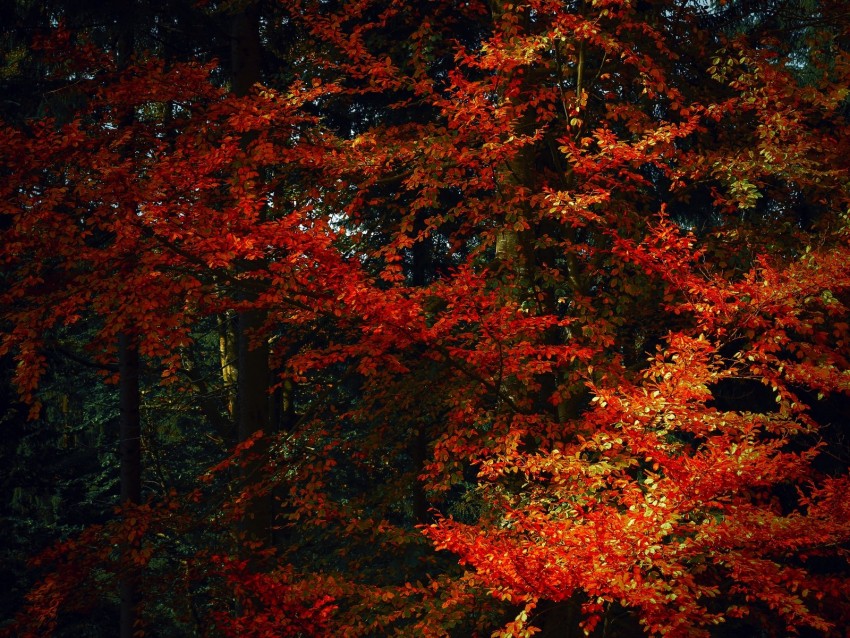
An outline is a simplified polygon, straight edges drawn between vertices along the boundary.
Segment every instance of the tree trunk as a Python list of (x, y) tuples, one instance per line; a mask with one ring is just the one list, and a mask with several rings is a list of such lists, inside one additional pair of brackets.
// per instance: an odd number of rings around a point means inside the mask
[[(535, 253), (535, 235), (546, 230), (534, 227), (532, 208), (526, 199), (514, 199), (511, 192), (516, 189), (526, 189), (531, 192), (539, 192), (537, 161), (541, 148), (533, 143), (525, 146), (509, 159), (497, 174), (500, 185), (505, 189), (507, 204), (514, 207), (514, 216), (529, 220), (530, 230), (517, 230), (507, 222), (497, 233), (495, 248), (495, 267), (513, 277), (513, 298), (534, 303), (545, 314), (554, 314), (556, 301), (552, 290), (541, 290), (538, 275), (541, 255)], [(572, 638), (584, 635), (580, 627), (579, 601), (575, 598), (562, 602), (541, 601), (540, 610), (544, 612), (537, 624), (540, 638)], [(495, 29), (503, 25), (506, 31), (527, 31), (533, 27), (527, 9), (519, 19), (506, 19), (506, 11), (517, 11), (516, 5), (509, 5), (501, 0), (490, 0), (490, 7)], [(557, 422), (566, 423), (579, 417), (584, 401), (583, 386), (555, 406), (552, 415)], [(522, 81), (523, 87), (517, 97), (505, 99), (509, 106), (521, 107), (525, 89), (547, 81), (547, 68), (527, 69)], [(539, 378), (541, 392), (535, 399), (540, 406), (549, 406), (549, 399), (562, 382), (561, 375), (553, 372)], [(531, 135), (537, 126), (535, 109), (526, 109), (517, 121), (514, 133), (518, 135)], [(577, 283), (580, 279), (575, 260), (570, 257), (568, 277), (576, 293), (581, 292)], [(542, 335), (544, 341), (551, 344), (561, 343), (564, 337), (559, 328)], [(525, 391), (511, 378), (504, 380), (506, 391), (512, 396)], [(580, 58), (576, 71), (577, 94), (581, 91), (583, 62)], [(501, 78), (505, 87), (511, 83), (512, 77)]]
[[(142, 471), (141, 444), (139, 366), (138, 342), (136, 336), (123, 331), (119, 335), (118, 351), (119, 359), (119, 444), (121, 505), (126, 506), (141, 503), (141, 475)], [(119, 584), (120, 606), (119, 634), (121, 638), (132, 638), (137, 618), (139, 595), (136, 574), (131, 570), (124, 569)], [(129, 0), (119, 15), (119, 37), (117, 45), (118, 66), (122, 68), (129, 65), (135, 48), (135, 0)], [(125, 123), (131, 126), (136, 116), (133, 111), (124, 115)]]
[[(259, 309), (248, 309), (237, 312), (236, 329), (237, 363), (237, 437), (241, 442), (262, 429), (268, 435), (271, 424), (270, 413), (270, 383), (271, 377), (268, 342), (261, 333), (266, 317), (266, 311)], [(261, 51), (259, 33), (259, 8), (257, 2), (250, 2), (233, 17), (231, 43), (232, 92), (238, 96), (245, 96), (260, 78)], [(246, 513), (244, 532), (250, 540), (271, 543), (273, 515), (272, 496), (256, 497)], [(258, 462), (245, 467), (244, 478), (248, 480), (260, 478), (257, 471)], [(251, 138), (246, 136), (242, 143), (248, 144)]]
[(265, 319), (264, 312), (257, 310), (239, 312), (237, 332), (238, 368), (237, 386), (238, 437), (241, 442), (260, 430), (268, 430), (270, 424), (269, 393), (270, 386), (269, 349), (267, 341), (260, 333)]
[[(119, 393), (120, 415), (119, 429), (120, 479), (121, 501), (122, 505), (138, 504), (141, 500), (141, 467), (139, 361), (138, 346), (135, 339), (123, 332), (119, 337)], [(120, 582), (120, 638), (129, 638), (133, 637), (138, 599), (136, 579), (132, 573), (124, 573)]]
[(238, 370), (237, 366), (238, 358), (235, 318), (232, 314), (223, 314), (218, 317), (219, 345), (219, 353), (222, 379), (224, 386), (227, 410), (233, 424), (237, 421), (236, 405), (236, 399), (238, 384)]
[[(423, 472), (428, 459), (429, 439), (425, 419), (421, 419), (417, 430), (414, 434), (410, 444), (411, 460), (415, 474), (412, 485), (412, 506), (414, 519), (417, 524), (426, 524), (430, 522), (428, 498), (421, 481), (416, 477)], [(414, 225), (415, 241), (412, 248), (412, 285), (418, 287), (427, 285), (432, 274), (432, 261), (431, 257), (432, 243), (430, 236), (424, 237), (425, 223), (424, 215), (419, 214)]]

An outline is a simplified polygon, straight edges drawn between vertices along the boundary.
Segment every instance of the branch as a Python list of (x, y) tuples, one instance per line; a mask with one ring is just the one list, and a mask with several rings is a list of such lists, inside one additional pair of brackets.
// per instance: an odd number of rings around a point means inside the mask
[(118, 364), (100, 363), (82, 356), (56, 342), (48, 343), (49, 349), (81, 365), (94, 369), (116, 373), (119, 372)]

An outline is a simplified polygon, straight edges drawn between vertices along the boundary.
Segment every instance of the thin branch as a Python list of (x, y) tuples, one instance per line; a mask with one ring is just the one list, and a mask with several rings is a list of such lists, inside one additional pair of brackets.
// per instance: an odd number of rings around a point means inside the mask
[(56, 353), (61, 355), (81, 365), (97, 370), (117, 373), (120, 370), (117, 364), (102, 363), (89, 359), (78, 354), (60, 344), (54, 342), (49, 344), (49, 349)]

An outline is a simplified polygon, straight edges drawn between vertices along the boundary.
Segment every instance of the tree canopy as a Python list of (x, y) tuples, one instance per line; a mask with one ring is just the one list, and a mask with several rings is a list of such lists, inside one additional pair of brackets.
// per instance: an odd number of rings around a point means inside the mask
[(850, 15), (841, 1), (534, 0), (530, 2), (326, 0), (129, 3), (111, 12), (60, 0), (8, 7), (0, 64), (0, 243), (3, 372), (12, 409), (3, 421), (4, 515), (30, 540), (9, 545), (16, 590), (1, 632), (14, 635), (226, 636), (685, 636), (840, 635), (850, 623), (850, 438), (850, 243)]

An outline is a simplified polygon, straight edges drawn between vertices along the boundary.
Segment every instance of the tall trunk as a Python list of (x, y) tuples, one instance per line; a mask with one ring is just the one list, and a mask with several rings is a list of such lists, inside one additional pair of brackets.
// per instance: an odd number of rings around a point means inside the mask
[(290, 432), (294, 426), (297, 419), (295, 411), (294, 395), (296, 384), (287, 378), (281, 382), (275, 389), (269, 400), (270, 423), (272, 431), (283, 432)]
[(247, 94), (255, 83), (259, 82), (261, 75), (261, 50), (259, 34), (259, 7), (256, 1), (246, 3), (242, 10), (234, 15), (232, 24), (231, 43), (231, 82), (232, 92), (239, 97)]
[[(526, 302), (533, 293), (534, 278), (533, 229), (517, 230), (513, 219), (506, 218), (496, 234), (494, 268), (500, 275), (507, 275), (510, 283), (503, 288), (504, 297)], [(523, 188), (533, 192), (537, 177), (535, 169), (536, 150), (534, 145), (525, 145), (496, 170), (497, 186), (502, 197), (504, 210), (517, 220), (531, 220), (532, 210), (527, 198), (515, 195)], [(502, 32), (506, 38), (524, 34), (528, 28), (527, 10), (522, 16), (511, 15), (524, 10), (502, 0), (489, 0), (494, 30)], [(509, 376), (501, 380), (503, 387), (498, 389), (515, 402), (522, 397), (526, 387), (515, 377)], [(512, 134), (521, 135), (533, 133), (536, 119), (534, 109), (527, 109), (518, 119)], [(520, 90), (511, 96), (501, 95), (502, 107), (518, 109), (526, 91)], [(514, 71), (500, 72), (499, 84), (505, 89), (515, 81)], [(523, 87), (539, 80), (527, 72), (523, 77)]]
[(227, 410), (233, 424), (236, 424), (236, 399), (238, 383), (238, 356), (235, 317), (231, 314), (223, 314), (218, 317), (219, 347), (220, 366), (225, 395)]
[[(415, 222), (414, 231), (419, 238), (412, 247), (412, 286), (424, 286), (428, 283), (431, 267), (431, 238), (423, 236), (426, 221), (420, 215)], [(410, 452), (413, 468), (417, 476), (423, 472), (428, 459), (428, 451), (429, 439), (424, 420), (420, 424), (412, 439)], [(415, 476), (412, 488), (412, 503), (414, 519), (419, 524), (425, 524), (429, 522), (429, 506), (427, 495), (421, 482)]]
[[(261, 429), (268, 433), (271, 424), (270, 413), (270, 383), (271, 377), (268, 342), (261, 334), (266, 317), (266, 311), (258, 309), (246, 309), (237, 313), (236, 328), (237, 363), (237, 437), (242, 442)], [(259, 33), (259, 8), (257, 2), (249, 2), (233, 17), (231, 41), (231, 66), (232, 92), (238, 96), (247, 95), (253, 85), (260, 80), (261, 52)], [(250, 539), (265, 542), (272, 542), (272, 497), (268, 496), (255, 499), (246, 514), (244, 531)], [(257, 466), (253, 464), (245, 469), (245, 477), (256, 477)], [(246, 136), (242, 143), (248, 144), (251, 138)]]
[[(268, 346), (265, 340), (258, 338), (256, 333), (261, 330), (265, 319), (265, 312), (255, 309), (247, 309), (237, 313), (236, 323), (237, 379), (237, 434), (241, 442), (257, 431), (267, 429), (269, 422), (268, 400), (270, 375)], [(231, 47), (232, 92), (238, 96), (245, 96), (260, 77), (259, 17), (257, 3), (251, 2), (233, 17)], [(251, 139), (244, 139), (243, 143), (248, 144)]]
[[(141, 476), (142, 470), (138, 339), (124, 331), (119, 334), (118, 352), (119, 358), (119, 444), (121, 504), (126, 506), (141, 503)], [(120, 607), (119, 634), (121, 638), (132, 638), (137, 618), (139, 595), (136, 574), (130, 570), (125, 570), (119, 582)], [(135, 0), (130, 0), (123, 6), (119, 16), (119, 37), (117, 45), (118, 67), (126, 67), (130, 63), (135, 47)], [(124, 116), (124, 124), (131, 127), (135, 118), (135, 113), (131, 111)]]
[[(139, 358), (137, 342), (125, 332), (119, 336), (119, 393), (120, 415), (119, 429), (120, 477), (121, 503), (125, 505), (141, 503), (141, 448), (139, 368)], [(120, 638), (129, 638), (133, 636), (139, 594), (133, 573), (125, 573), (120, 580)]]
[[(534, 193), (540, 191), (538, 163), (540, 147), (528, 143), (507, 161), (497, 176), (510, 204), (515, 207), (514, 214), (529, 221), (530, 229), (519, 231), (507, 223), (497, 232), (495, 250), (495, 261), (499, 270), (512, 275), (514, 288), (509, 294), (523, 301), (533, 301), (543, 313), (554, 314), (556, 300), (552, 291), (540, 290), (537, 269), (543, 255), (535, 253), (535, 233), (546, 233), (545, 229), (534, 227), (533, 212), (526, 197), (514, 201), (512, 191), (522, 188)], [(572, 638), (583, 634), (579, 625), (579, 600), (574, 596), (571, 600), (555, 603), (543, 601), (541, 605), (542, 614), (538, 624), (541, 638)], [(521, 9), (523, 16), (510, 16), (506, 13), (518, 11), (517, 7), (501, 0), (489, 0), (495, 28), (505, 31), (507, 35), (525, 35), (532, 27), (528, 9)], [(506, 106), (521, 109), (526, 95), (548, 79), (549, 69), (541, 66), (526, 70), (522, 77), (522, 85), (514, 97), (506, 98)], [(578, 418), (584, 401), (583, 388), (578, 388), (565, 400), (556, 405), (552, 415), (557, 421), (565, 424)], [(562, 382), (559, 374), (554, 372), (539, 377), (541, 391), (536, 400), (539, 406), (549, 406), (549, 399)], [(535, 110), (526, 108), (518, 118), (513, 133), (517, 135), (532, 135), (537, 127)], [(577, 294), (582, 292), (576, 260), (569, 256), (567, 278)], [(576, 70), (576, 92), (580, 96), (584, 70), (583, 47), (580, 52)], [(541, 336), (544, 341), (551, 344), (561, 343), (565, 337), (559, 329), (554, 329)], [(505, 388), (510, 396), (525, 391), (514, 379), (505, 379)], [(505, 87), (516, 78), (506, 74), (501, 80)]]
[(244, 441), (259, 430), (267, 430), (270, 424), (269, 395), (270, 386), (269, 351), (267, 340), (258, 336), (261, 332), (266, 314), (258, 309), (239, 312), (237, 334), (238, 365), (237, 398), (238, 424), (237, 434), (240, 441)]
[(135, 339), (123, 332), (119, 337), (119, 383), (120, 423), (119, 427), (120, 437), (120, 473), (121, 501), (127, 503), (141, 503), (141, 468), (139, 359), (138, 346)]

